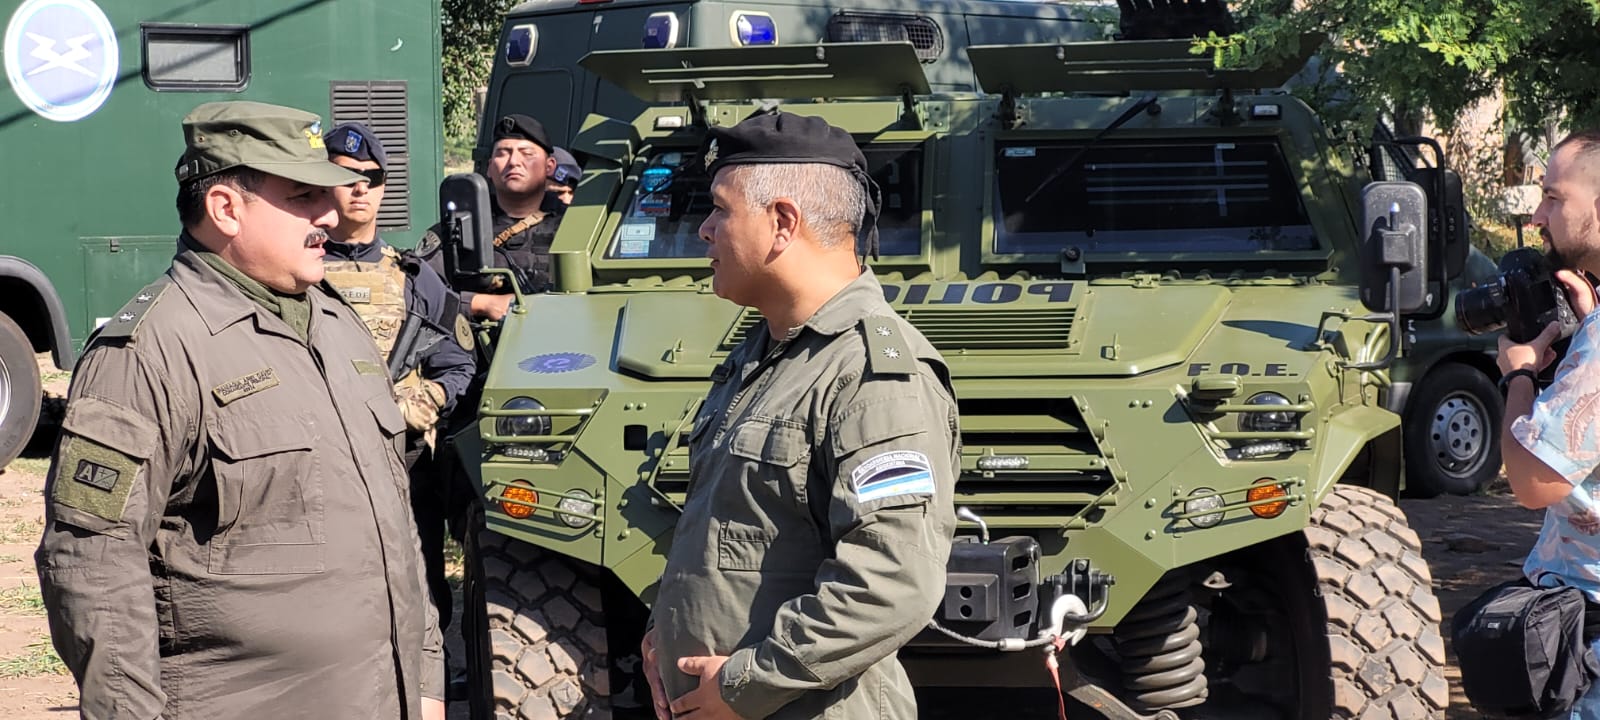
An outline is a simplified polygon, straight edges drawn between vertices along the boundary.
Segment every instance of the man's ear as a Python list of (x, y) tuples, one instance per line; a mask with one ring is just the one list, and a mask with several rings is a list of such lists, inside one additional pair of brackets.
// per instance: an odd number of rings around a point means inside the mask
[(791, 198), (781, 197), (774, 200), (769, 210), (774, 225), (773, 246), (773, 253), (780, 253), (791, 244), (797, 241), (803, 218), (799, 207)]
[(218, 183), (208, 189), (204, 197), (205, 213), (222, 235), (231, 238), (239, 236), (242, 228), (242, 213), (245, 200), (243, 194), (237, 189), (226, 183)]

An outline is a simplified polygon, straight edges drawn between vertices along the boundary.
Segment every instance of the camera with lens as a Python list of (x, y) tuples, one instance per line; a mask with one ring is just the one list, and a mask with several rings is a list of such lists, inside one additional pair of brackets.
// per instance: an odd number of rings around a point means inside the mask
[(1579, 320), (1570, 306), (1563, 286), (1555, 277), (1555, 269), (1546, 255), (1534, 248), (1521, 248), (1507, 253), (1500, 262), (1498, 277), (1489, 284), (1459, 292), (1455, 299), (1457, 323), (1461, 329), (1473, 334), (1481, 334), (1505, 328), (1508, 337), (1515, 343), (1525, 343), (1534, 339), (1552, 322), (1559, 323), (1561, 339), (1571, 336), (1579, 326)]

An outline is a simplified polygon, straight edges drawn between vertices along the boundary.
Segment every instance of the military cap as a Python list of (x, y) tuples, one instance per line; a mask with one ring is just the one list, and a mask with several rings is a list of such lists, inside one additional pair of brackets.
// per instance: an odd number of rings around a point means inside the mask
[(547, 153), (552, 152), (553, 146), (547, 138), (545, 130), (539, 121), (529, 116), (521, 114), (510, 114), (500, 118), (495, 124), (493, 134), (493, 141), (497, 142), (504, 139), (519, 139), (531, 141), (540, 147)]
[(574, 156), (564, 148), (556, 147), (550, 154), (558, 161), (555, 168), (549, 175), (549, 180), (554, 184), (569, 188), (574, 187), (582, 172)]
[(866, 197), (866, 211), (861, 224), (865, 236), (867, 253), (877, 257), (877, 220), (881, 207), (880, 190), (870, 175), (865, 156), (848, 133), (817, 117), (796, 115), (781, 110), (752, 116), (732, 127), (711, 127), (703, 159), (707, 174), (713, 178), (723, 168), (740, 164), (817, 163), (839, 167), (849, 172), (864, 189)]
[(203, 103), (188, 114), (182, 124), (187, 145), (174, 170), (180, 185), (232, 168), (245, 167), (306, 184), (328, 187), (347, 185), (361, 180), (362, 176), (330, 162), (324, 148), (320, 119), (317, 115), (288, 107), (245, 101)]
[(329, 158), (338, 155), (352, 158), (359, 161), (369, 161), (376, 162), (381, 170), (387, 172), (388, 161), (382, 142), (370, 128), (364, 124), (356, 122), (342, 124), (336, 127), (325, 136), (324, 140)]

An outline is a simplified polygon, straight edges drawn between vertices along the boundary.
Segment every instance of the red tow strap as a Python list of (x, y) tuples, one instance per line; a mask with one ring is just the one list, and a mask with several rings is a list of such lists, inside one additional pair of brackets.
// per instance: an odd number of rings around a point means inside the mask
[(1067, 720), (1064, 694), (1061, 686), (1058, 655), (1065, 649), (1067, 643), (1065, 638), (1058, 636), (1051, 641), (1051, 645), (1045, 652), (1045, 665), (1051, 674), (1057, 691), (1059, 720)]

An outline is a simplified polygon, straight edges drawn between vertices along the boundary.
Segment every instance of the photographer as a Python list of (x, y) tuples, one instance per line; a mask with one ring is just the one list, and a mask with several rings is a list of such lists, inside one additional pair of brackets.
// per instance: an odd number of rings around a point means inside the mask
[[(1540, 535), (1523, 566), (1528, 581), (1541, 587), (1572, 586), (1584, 591), (1594, 616), (1595, 603), (1600, 601), (1600, 478), (1591, 478), (1600, 467), (1600, 362), (1600, 323), (1595, 322), (1596, 292), (1579, 272), (1600, 273), (1600, 130), (1573, 133), (1554, 148), (1543, 185), (1543, 198), (1533, 218), (1545, 242), (1545, 249), (1575, 314), (1583, 320), (1550, 386), (1539, 392), (1537, 375), (1555, 360), (1551, 345), (1559, 339), (1559, 326), (1553, 323), (1526, 345), (1501, 337), (1498, 362), (1506, 397), (1502, 442), (1505, 471), (1517, 501), (1526, 508), (1547, 510)], [(1600, 718), (1600, 684), (1573, 706), (1573, 718)]]

